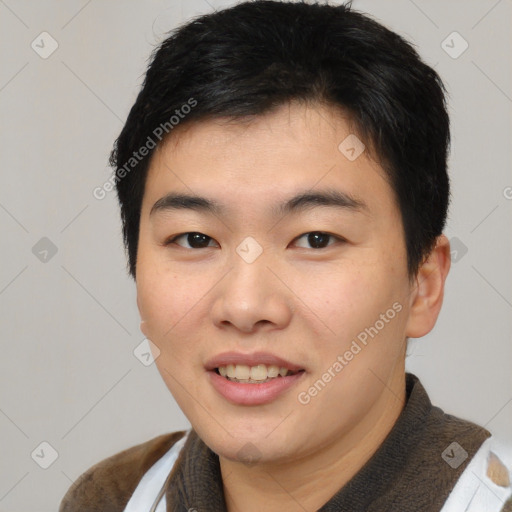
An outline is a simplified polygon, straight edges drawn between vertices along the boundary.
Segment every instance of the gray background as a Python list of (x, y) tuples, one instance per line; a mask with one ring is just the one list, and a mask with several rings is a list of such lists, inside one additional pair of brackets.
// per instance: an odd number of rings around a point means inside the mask
[[(140, 332), (134, 285), (126, 274), (118, 211), (113, 191), (100, 201), (91, 192), (108, 178), (107, 156), (139, 89), (149, 54), (171, 28), (195, 15), (211, 11), (236, 2), (196, 1), (0, 1), (1, 72), (0, 81), (1, 147), (0, 227), (2, 244), (0, 274), (1, 357), (0, 362), (0, 511), (55, 511), (65, 491), (84, 470), (109, 455), (163, 433), (189, 427), (153, 365), (146, 366), (132, 353), (144, 338)], [(438, 70), (449, 89), (453, 139), (450, 167), (454, 196), (446, 232), (457, 252), (447, 283), (445, 304), (435, 329), (427, 337), (411, 341), (407, 367), (421, 378), (434, 403), (453, 414), (486, 426), (496, 435), (512, 442), (512, 333), (511, 160), (511, 78), (510, 74), (512, 5), (510, 0), (434, 1), (417, 0), (355, 1), (353, 7), (367, 12), (415, 43), (424, 59)], [(51, 41), (38, 36), (45, 30), (58, 42), (58, 49), (44, 60), (31, 46), (32, 41), (40, 52), (50, 50)], [(465, 43), (457, 36), (447, 37), (456, 30), (470, 46), (456, 58)]]

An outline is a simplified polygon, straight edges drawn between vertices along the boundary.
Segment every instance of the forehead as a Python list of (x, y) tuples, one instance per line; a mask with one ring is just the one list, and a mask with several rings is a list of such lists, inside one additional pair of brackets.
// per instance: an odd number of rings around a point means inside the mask
[[(368, 213), (384, 208), (395, 209), (394, 195), (386, 174), (377, 161), (371, 158), (365, 145), (353, 131), (349, 118), (324, 106), (286, 105), (269, 114), (242, 121), (229, 121), (225, 119), (204, 120), (179, 126), (156, 150), (151, 161), (147, 177), (143, 208), (148, 216), (151, 211), (166, 209), (158, 206), (165, 206), (167, 194), (207, 199), (208, 205), (201, 209), (212, 214), (254, 208), (275, 215), (289, 209), (291, 198), (298, 200), (298, 195), (312, 194), (323, 191), (334, 201), (352, 203)], [(176, 206), (180, 199), (167, 200), (167, 206)]]

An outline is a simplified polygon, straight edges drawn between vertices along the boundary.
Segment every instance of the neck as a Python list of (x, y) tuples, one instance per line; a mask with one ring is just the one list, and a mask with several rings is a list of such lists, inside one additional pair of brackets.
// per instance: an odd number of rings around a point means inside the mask
[(365, 417), (346, 434), (323, 446), (309, 456), (289, 463), (273, 464), (260, 464), (250, 467), (238, 462), (228, 460), (220, 457), (220, 465), (224, 489), (224, 493), (228, 512), (282, 512), (282, 510), (317, 510), (323, 505), (356, 474), (378, 449), (393, 427), (405, 404), (405, 387), (402, 374), (393, 379), (383, 391), (379, 400)]

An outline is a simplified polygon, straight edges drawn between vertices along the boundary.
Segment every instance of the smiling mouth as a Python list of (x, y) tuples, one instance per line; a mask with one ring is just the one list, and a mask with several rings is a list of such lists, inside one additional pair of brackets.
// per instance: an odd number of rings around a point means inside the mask
[(290, 376), (303, 372), (305, 370), (292, 371), (284, 367), (280, 367), (275, 365), (269, 365), (261, 364), (254, 366), (229, 364), (225, 366), (221, 366), (214, 369), (214, 372), (230, 381), (238, 383), (255, 384), (260, 384)]

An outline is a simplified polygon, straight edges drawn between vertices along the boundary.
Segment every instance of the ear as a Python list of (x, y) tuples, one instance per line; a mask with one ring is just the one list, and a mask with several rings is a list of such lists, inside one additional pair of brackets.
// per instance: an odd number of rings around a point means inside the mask
[(411, 291), (410, 312), (405, 333), (407, 337), (416, 338), (422, 337), (432, 330), (437, 320), (442, 305), (444, 294), (444, 286), (451, 265), (450, 242), (444, 234), (438, 237), (434, 248), (428, 257), (420, 267), (415, 278), (415, 283)]

